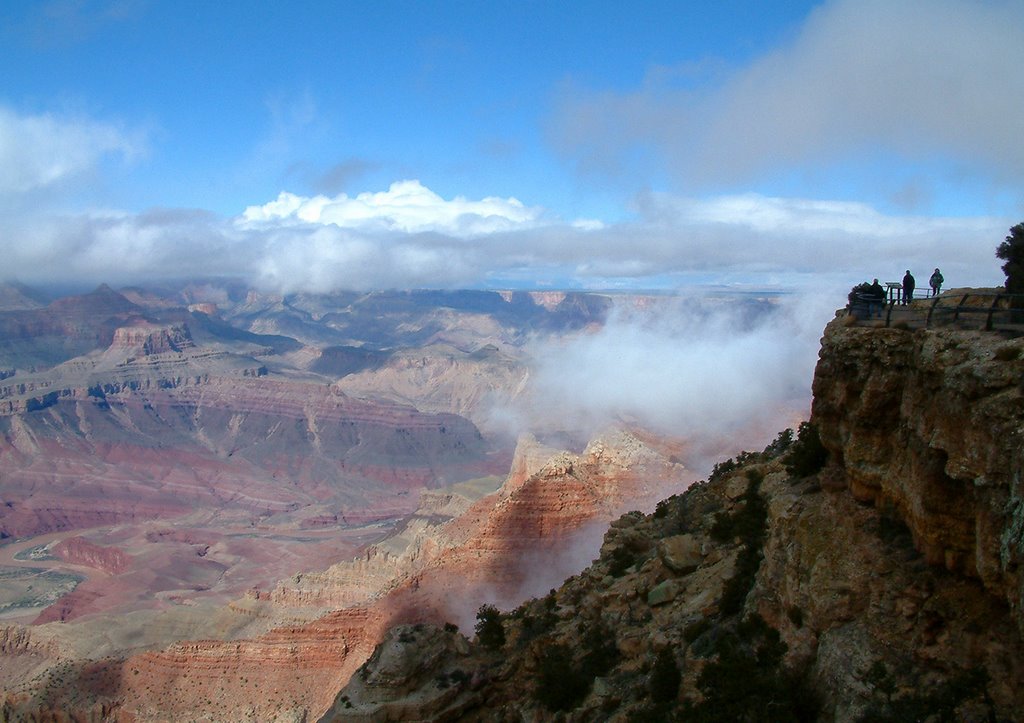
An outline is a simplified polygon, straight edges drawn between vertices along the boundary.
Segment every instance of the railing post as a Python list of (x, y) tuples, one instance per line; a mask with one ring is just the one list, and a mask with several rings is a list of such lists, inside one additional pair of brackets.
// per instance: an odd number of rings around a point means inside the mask
[(996, 293), (995, 297), (989, 309), (987, 316), (985, 330), (990, 332), (992, 329), (992, 319), (994, 311), (1002, 295), (1001, 293)]
[(931, 305), (930, 305), (928, 314), (926, 320), (926, 328), (929, 328), (933, 312), (940, 298), (938, 294), (935, 294)]
[(958, 304), (954, 313), (953, 320), (957, 322), (960, 310), (960, 309), (964, 307), (966, 302), (970, 295), (969, 293), (965, 293)]

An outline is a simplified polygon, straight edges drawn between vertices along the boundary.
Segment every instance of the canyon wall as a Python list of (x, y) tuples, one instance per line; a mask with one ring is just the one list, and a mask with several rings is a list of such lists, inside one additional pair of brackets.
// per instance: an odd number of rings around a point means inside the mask
[(844, 471), (853, 496), (893, 510), (909, 526), (916, 544), (929, 562), (980, 580), (987, 589), (1011, 606), (1024, 628), (1024, 580), (1018, 566), (1024, 558), (1024, 400), (1024, 344), (1020, 338), (1008, 339), (998, 333), (947, 329), (915, 331), (854, 326), (841, 317), (831, 323), (824, 334), (814, 385), (813, 417), (820, 430), (822, 442)]
[[(826, 328), (814, 381), (812, 424), (796, 444), (777, 443), (718, 467), (709, 480), (661, 503), (653, 515), (626, 514), (607, 531), (600, 559), (557, 589), (491, 621), (504, 635), (468, 640), (451, 630), (409, 626), (390, 631), (321, 721), (408, 719), (477, 721), (778, 720), (853, 721), (894, 720), (1017, 720), (1024, 707), (1024, 648), (1018, 563), (1022, 550), (1020, 489), (1024, 419), (1024, 338), (959, 330), (889, 329), (853, 325), (842, 314)], [(817, 434), (826, 454), (815, 456)]]

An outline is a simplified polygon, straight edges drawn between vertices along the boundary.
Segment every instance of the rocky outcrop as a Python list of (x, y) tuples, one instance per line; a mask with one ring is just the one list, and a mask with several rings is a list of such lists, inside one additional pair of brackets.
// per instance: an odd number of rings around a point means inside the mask
[(841, 317), (829, 325), (824, 337), (814, 384), (813, 416), (819, 426), (823, 443), (843, 470), (854, 497), (894, 511), (908, 526), (927, 562), (979, 579), (985, 587), (1010, 605), (1024, 631), (1024, 580), (1019, 569), (1024, 555), (1024, 338), (1009, 339), (999, 334), (956, 330), (903, 330), (848, 326)]
[[(390, 653), (382, 648), (339, 694), (324, 722), (374, 714), (382, 721), (395, 709), (408, 718), (478, 721), (549, 720), (749, 719), (808, 720), (1015, 720), (1024, 708), (1024, 660), (1016, 563), (1020, 552), (1021, 340), (961, 331), (915, 331), (848, 327), (841, 319), (827, 328), (814, 383), (813, 423), (829, 455), (824, 469), (801, 469), (813, 433), (790, 448), (780, 443), (717, 470), (710, 481), (662, 503), (653, 515), (626, 514), (608, 530), (599, 561), (552, 592), (499, 617), (506, 642), (482, 639), (430, 671), (388, 663)], [(422, 636), (426, 652), (437, 646), (438, 631)], [(403, 658), (415, 658), (417, 641), (407, 637)]]
[(146, 356), (165, 353), (179, 352), (195, 346), (188, 326), (184, 324), (167, 326), (144, 323), (138, 323), (132, 326), (122, 327), (115, 330), (110, 349), (133, 352)]
[[(507, 641), (497, 650), (475, 642), (466, 653), (453, 653), (431, 671), (388, 664), (388, 653), (380, 648), (338, 696), (323, 721), (390, 720), (391, 711), (402, 711), (403, 719), (484, 721), (559, 720), (593, 721), (664, 720), (685, 711), (683, 719), (735, 720), (770, 705), (780, 720), (858, 721), (872, 715), (885, 720), (925, 719), (929, 713), (955, 710), (960, 719), (1013, 719), (1024, 704), (1024, 646), (1008, 609), (975, 582), (929, 565), (913, 548), (910, 534), (839, 487), (821, 488), (815, 480), (793, 481), (777, 461), (749, 466), (662, 504), (654, 515), (626, 514), (608, 531), (599, 561), (555, 590), (500, 617)], [(729, 487), (749, 489), (748, 469), (763, 479), (753, 492), (731, 497)], [(749, 532), (751, 506), (761, 509), (763, 536)], [(416, 659), (419, 637), (406, 641), (405, 658)], [(422, 637), (428, 654), (441, 630)], [(676, 671), (662, 679), (656, 669)], [(701, 718), (715, 708), (719, 717)], [(396, 630), (386, 639), (395, 647)], [(685, 562), (674, 555), (684, 548)]]
[(72, 536), (61, 541), (50, 548), (51, 553), (60, 559), (68, 563), (88, 566), (115, 575), (126, 571), (131, 563), (131, 557), (121, 550), (114, 547), (103, 546), (92, 543), (80, 536)]
[(398, 626), (389, 630), (369, 661), (363, 666), (327, 715), (355, 723), (375, 723), (381, 721), (448, 720), (473, 706), (474, 701), (461, 694), (468, 677), (461, 667), (469, 652), (469, 641), (455, 630), (420, 624)]
[(0, 655), (7, 656), (15, 656), (36, 653), (48, 655), (57, 655), (61, 653), (60, 646), (52, 640), (48, 640), (44, 637), (41, 641), (31, 629), (20, 626), (2, 626), (0, 630)]

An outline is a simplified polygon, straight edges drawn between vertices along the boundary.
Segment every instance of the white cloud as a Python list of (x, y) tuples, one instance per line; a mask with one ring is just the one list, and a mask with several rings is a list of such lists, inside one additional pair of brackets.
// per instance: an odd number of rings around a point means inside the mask
[(867, 204), (794, 198), (774, 198), (750, 194), (699, 199), (652, 193), (638, 199), (638, 208), (652, 237), (660, 235), (676, 240), (675, 252), (684, 258), (661, 261), (680, 270), (707, 269), (741, 276), (802, 274), (852, 280), (900, 275), (905, 268), (947, 267), (958, 285), (998, 285), (1003, 279), (993, 252), (1013, 221), (997, 217), (937, 217), (883, 214)]
[[(646, 193), (636, 199), (637, 218), (629, 223), (605, 224), (555, 221), (538, 210), (500, 200), (444, 200), (419, 184), (392, 184), (390, 191), (320, 201), (287, 194), (232, 219), (188, 209), (157, 209), (138, 214), (119, 211), (97, 211), (59, 216), (0, 216), (0, 245), (6, 273), (27, 282), (85, 280), (124, 283), (155, 278), (229, 275), (284, 292), (388, 288), (442, 288), (517, 285), (542, 288), (673, 288), (694, 283), (801, 286), (812, 280), (830, 280), (840, 306), (850, 285), (877, 276), (887, 281), (901, 277), (904, 269), (943, 268), (949, 285), (997, 285), (1003, 278), (993, 251), (1014, 221), (1000, 218), (938, 218), (882, 214), (867, 204), (747, 195), (700, 199), (660, 193)], [(465, 211), (484, 208), (506, 214), (485, 216)], [(323, 220), (336, 212), (346, 225)]]
[(273, 223), (300, 223), (330, 225), (346, 228), (374, 230), (392, 230), (410, 233), (439, 232), (461, 237), (505, 231), (536, 225), (540, 214), (539, 209), (526, 207), (518, 199), (489, 197), (479, 200), (469, 200), (461, 196), (446, 200), (416, 180), (405, 180), (391, 184), (387, 191), (374, 193), (368, 192), (351, 197), (343, 193), (331, 198), (324, 196), (304, 197), (283, 191), (275, 200), (260, 206), (249, 206), (243, 213), (243, 222), (249, 225)]
[(133, 136), (115, 125), (92, 120), (61, 117), (52, 114), (20, 115), (7, 108), (0, 107), (0, 194), (21, 193), (33, 191), (62, 181), (92, 168), (106, 155), (116, 155), (130, 159), (142, 152), (143, 144), (137, 135)]
[(822, 328), (833, 315), (835, 304), (829, 289), (824, 295), (807, 289), (801, 296), (785, 296), (771, 302), (727, 295), (717, 300), (697, 295), (675, 299), (664, 297), (630, 309), (621, 304), (604, 327), (566, 338), (540, 340), (530, 348), (536, 362), (529, 393), (518, 410), (518, 423), (545, 430), (552, 420), (574, 420), (589, 427), (578, 431), (589, 434), (619, 420), (638, 422), (687, 441), (692, 455), (719, 453), (715, 444), (725, 438), (750, 449), (762, 447), (784, 425), (806, 417), (809, 411), (810, 385)]
[(718, 69), (709, 84), (696, 83), (683, 90), (653, 76), (634, 93), (568, 91), (560, 112), (556, 138), (586, 167), (614, 170), (628, 164), (638, 146), (655, 150), (640, 157), (663, 163), (691, 188), (748, 182), (782, 170), (835, 169), (837, 165), (878, 160), (877, 183), (905, 185), (907, 178), (889, 179), (885, 174), (906, 161), (943, 162), (995, 183), (1010, 183), (1020, 199), (1024, 168), (1024, 115), (1019, 110), (1024, 91), (1024, 4), (1013, 2), (970, 2), (966, 0), (835, 0), (815, 9), (789, 43), (724, 77)]

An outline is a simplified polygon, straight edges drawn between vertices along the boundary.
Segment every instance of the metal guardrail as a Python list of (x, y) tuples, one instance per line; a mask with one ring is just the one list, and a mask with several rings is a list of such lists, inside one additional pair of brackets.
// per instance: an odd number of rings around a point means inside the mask
[[(1024, 324), (1024, 294), (1013, 294), (1001, 292), (970, 291), (958, 296), (937, 296), (932, 299), (926, 319), (926, 327), (932, 327), (933, 319), (937, 322), (944, 316), (951, 317), (951, 323), (958, 323), (961, 314), (985, 314), (984, 330), (991, 331), (994, 327), (994, 318), (997, 314), (1006, 316), (1006, 324)], [(986, 304), (974, 304), (968, 303), (970, 299), (991, 300)], [(940, 302), (947, 302), (958, 299), (954, 305), (940, 306)]]
[[(961, 323), (961, 317), (965, 315), (984, 315), (983, 330), (992, 331), (997, 324), (1015, 327), (1024, 333), (1024, 294), (1013, 294), (991, 291), (969, 291), (959, 294), (934, 295), (917, 301), (929, 301), (924, 328)], [(919, 311), (915, 313), (913, 303), (906, 305), (895, 299), (888, 299), (883, 302), (860, 293), (855, 293), (847, 307), (849, 312), (859, 320), (869, 320), (875, 317), (873, 312), (878, 312), (878, 318), (884, 317), (884, 327), (890, 327), (895, 322), (919, 323), (920, 318)]]

